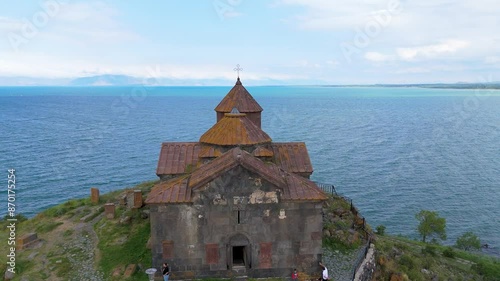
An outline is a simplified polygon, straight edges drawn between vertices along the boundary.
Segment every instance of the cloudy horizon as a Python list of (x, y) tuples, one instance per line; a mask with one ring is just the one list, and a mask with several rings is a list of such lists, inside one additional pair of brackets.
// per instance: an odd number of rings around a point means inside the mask
[(248, 84), (389, 84), (479, 82), (500, 81), (500, 35), (495, 31), (500, 22), (500, 4), (492, 0), (471, 1), (431, 0), (414, 1), (392, 0), (329, 1), (325, 0), (280, 0), (264, 1), (234, 0), (170, 1), (139, 3), (123, 3), (115, 0), (99, 1), (77, 1), (45, 0), (16, 2), (8, 5), (3, 2), (0, 17), (0, 78), (13, 81), (18, 77), (47, 80), (67, 79), (108, 74), (146, 78), (150, 77), (191, 81), (195, 84), (213, 81), (234, 81), (236, 75), (233, 69), (237, 63), (243, 67), (242, 78)]

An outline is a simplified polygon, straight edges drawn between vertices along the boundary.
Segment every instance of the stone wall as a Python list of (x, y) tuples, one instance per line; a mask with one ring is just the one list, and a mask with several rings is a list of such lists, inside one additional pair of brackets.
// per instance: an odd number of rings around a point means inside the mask
[(369, 248), (365, 258), (356, 272), (355, 276), (354, 281), (368, 281), (372, 280), (372, 277), (375, 270), (376, 265), (375, 260), (375, 249), (374, 244), (370, 244), (370, 248)]
[(317, 263), (321, 258), (322, 248), (322, 202), (281, 202), (280, 197), (280, 190), (262, 178), (242, 168), (238, 167), (194, 192), (194, 204), (151, 205), (151, 236), (153, 259), (153, 265), (159, 268), (163, 262), (169, 262), (172, 270), (172, 279), (180, 279), (209, 277), (233, 277), (238, 275), (253, 277), (289, 277), (293, 268), (306, 273), (317, 273)]

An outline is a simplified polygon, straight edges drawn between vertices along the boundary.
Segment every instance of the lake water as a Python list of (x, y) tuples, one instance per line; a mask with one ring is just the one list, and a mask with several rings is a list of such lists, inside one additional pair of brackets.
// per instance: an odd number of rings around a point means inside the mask
[[(500, 91), (488, 91), (404, 88), (334, 87), (246, 87), (263, 108), (262, 127), (275, 141), (306, 141), (314, 170), (312, 180), (334, 184), (339, 192), (351, 198), (373, 227), (383, 224), (389, 233), (417, 238), (415, 214), (422, 209), (434, 210), (447, 220), (448, 244), (453, 244), (458, 236), (471, 230), (492, 247), (488, 252), (498, 255), (500, 246)], [(91, 186), (105, 192), (132, 186), (143, 181), (156, 179), (155, 172), (161, 141), (195, 141), (216, 122), (214, 109), (231, 87), (12, 87), (2, 87), (0, 91), (0, 114), (1, 120), (0, 163), (5, 179), (0, 198), (7, 202), (7, 169), (16, 168), (17, 185), (16, 204), (19, 212), (31, 216), (44, 209), (69, 199), (89, 196)]]

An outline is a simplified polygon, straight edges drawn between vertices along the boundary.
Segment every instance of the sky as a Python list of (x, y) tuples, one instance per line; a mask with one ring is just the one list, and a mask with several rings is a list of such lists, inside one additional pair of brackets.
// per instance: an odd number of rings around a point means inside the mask
[(233, 84), (237, 74), (234, 69), (238, 63), (241, 67), (240, 76), (245, 85), (276, 85), (443, 83), (467, 82), (478, 83), (500, 81), (500, 2), (496, 0), (248, 0), (191, 0), (133, 1), (26, 0), (22, 1), (1, 1), (0, 6), (0, 77), (5, 81), (19, 81), (18, 77), (23, 77), (24, 81), (53, 81), (105, 74), (128, 75), (149, 81), (162, 78), (172, 81), (187, 81), (194, 85)]

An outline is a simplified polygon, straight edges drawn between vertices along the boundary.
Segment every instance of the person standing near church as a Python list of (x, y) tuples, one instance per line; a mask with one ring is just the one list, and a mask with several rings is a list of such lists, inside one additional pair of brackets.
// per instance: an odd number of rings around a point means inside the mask
[(163, 277), (164, 281), (168, 281), (169, 279), (170, 271), (168, 263), (163, 263), (162, 270)]
[(328, 281), (329, 279), (328, 273), (328, 269), (321, 263), (323, 262), (319, 262), (320, 267), (321, 265), (322, 271), (322, 278), (321, 276), (322, 281)]

